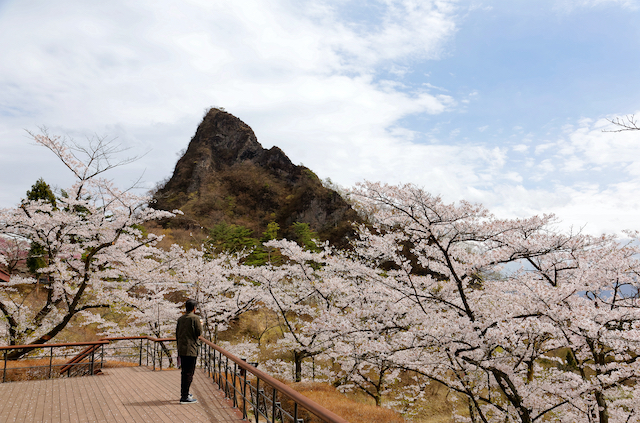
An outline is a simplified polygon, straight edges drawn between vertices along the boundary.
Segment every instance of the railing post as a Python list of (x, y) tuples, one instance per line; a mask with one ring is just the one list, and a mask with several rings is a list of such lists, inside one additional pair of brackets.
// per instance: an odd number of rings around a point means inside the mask
[(212, 377), (211, 364), (211, 348), (207, 343), (206, 348), (206, 356), (207, 368), (206, 366), (207, 372), (209, 377)]
[(259, 389), (260, 379), (256, 377), (256, 399), (254, 405), (253, 405), (255, 417), (255, 423), (259, 423), (259, 401), (260, 401), (259, 397), (260, 393)]
[(91, 358), (90, 371), (90, 375), (93, 375), (94, 373), (95, 354), (96, 349), (97, 349), (95, 344), (94, 346), (91, 350)]
[(156, 344), (154, 341), (153, 346), (153, 369), (155, 372), (156, 368)]
[(7, 360), (7, 356), (8, 352), (9, 351), (5, 350), (4, 355), (4, 361), (3, 378), (3, 383), (6, 382), (6, 378)]
[(213, 382), (216, 383), (216, 358), (216, 350), (213, 350), (212, 354), (211, 352), (211, 374), (213, 378)]
[(276, 407), (277, 391), (275, 387), (274, 386), (272, 393), (272, 422), (275, 423)]
[(48, 371), (49, 371), (48, 375), (48, 379), (50, 379), (52, 374), (52, 367), (53, 351), (53, 347), (50, 347), (50, 354), (49, 367)]
[(209, 358), (211, 361), (211, 376), (213, 379), (214, 384), (216, 380), (216, 350), (214, 350), (211, 352), (211, 356)]
[(236, 388), (237, 374), (237, 363), (234, 362), (234, 368), (232, 380), (233, 394), (233, 406), (237, 408), (238, 403), (237, 398)]
[(100, 369), (102, 369), (104, 368), (105, 354), (105, 344), (102, 344), (101, 347), (101, 356)]
[(201, 359), (201, 363), (203, 367), (203, 369), (207, 374), (208, 378), (209, 377), (211, 376), (209, 370), (209, 346), (205, 344), (203, 344), (203, 353)]
[[(161, 372), (162, 370), (162, 366), (163, 352), (163, 348), (159, 348), (159, 354), (160, 352), (159, 361), (159, 365)], [(157, 342), (156, 343), (157, 345)]]
[(146, 356), (146, 365), (148, 368), (149, 364), (148, 362), (149, 360), (149, 340), (147, 337), (146, 344), (145, 354)]
[(218, 364), (218, 385), (221, 390), (222, 388), (222, 355), (219, 351)]
[(142, 354), (143, 344), (143, 340), (141, 337), (140, 341), (139, 354), (139, 366), (143, 365), (142, 364)]
[(248, 373), (245, 369), (243, 379), (243, 389), (242, 393), (243, 401), (243, 419), (247, 419), (246, 400), (247, 378), (247, 373)]
[(225, 389), (225, 397), (229, 398), (230, 397), (229, 392), (229, 377), (228, 372), (229, 368), (228, 361), (229, 360), (227, 356), (225, 362), (225, 380), (224, 382), (225, 386), (224, 391)]
[[(222, 366), (221, 368), (222, 354), (219, 352), (217, 352), (217, 358), (215, 362), (215, 366), (214, 368), (216, 372), (216, 384), (217, 382), (219, 388), (222, 389), (222, 379), (221, 372)], [(216, 352), (214, 352), (214, 357), (216, 354)]]

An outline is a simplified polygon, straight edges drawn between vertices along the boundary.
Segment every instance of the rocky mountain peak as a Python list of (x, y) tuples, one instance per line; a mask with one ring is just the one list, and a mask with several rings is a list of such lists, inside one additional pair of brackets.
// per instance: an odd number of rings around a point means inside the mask
[(346, 202), (334, 191), (325, 188), (315, 174), (304, 166), (294, 165), (282, 150), (275, 146), (267, 150), (262, 147), (252, 129), (243, 121), (221, 109), (212, 108), (204, 117), (183, 156), (178, 160), (172, 177), (155, 195), (155, 207), (168, 210), (181, 209), (185, 214), (184, 222), (193, 222), (194, 226), (211, 227), (218, 223), (240, 224), (251, 229), (259, 235), (269, 222), (277, 222), (285, 235), (294, 222), (306, 223), (323, 238), (335, 242), (352, 230), (349, 221), (356, 219), (356, 214)]

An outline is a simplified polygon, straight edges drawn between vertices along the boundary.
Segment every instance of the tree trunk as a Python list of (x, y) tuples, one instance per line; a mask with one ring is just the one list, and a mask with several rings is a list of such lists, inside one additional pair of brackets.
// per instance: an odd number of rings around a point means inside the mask
[(294, 360), (295, 372), (295, 376), (294, 378), (295, 382), (301, 382), (302, 365), (302, 361), (305, 357), (304, 354), (294, 350)]
[(608, 411), (606, 399), (601, 391), (597, 391), (595, 394), (596, 401), (598, 406), (598, 411), (599, 423), (609, 423), (609, 418)]
[(381, 405), (381, 394), (378, 392), (376, 392), (376, 394), (374, 396), (375, 403), (377, 407), (380, 407)]

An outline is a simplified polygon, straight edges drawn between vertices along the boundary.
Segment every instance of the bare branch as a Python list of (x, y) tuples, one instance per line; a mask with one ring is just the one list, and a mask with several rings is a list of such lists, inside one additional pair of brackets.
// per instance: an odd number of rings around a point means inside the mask
[(603, 132), (619, 132), (635, 130), (640, 130), (640, 123), (636, 117), (634, 113), (630, 115), (627, 115), (621, 118), (617, 117), (613, 119), (606, 119), (611, 123), (617, 127), (617, 129), (609, 130), (603, 130)]
[(123, 147), (115, 142), (115, 138), (110, 139), (105, 136), (95, 135), (87, 139), (87, 145), (80, 144), (70, 138), (50, 135), (46, 127), (40, 127), (41, 134), (37, 134), (30, 131), (26, 131), (36, 142), (52, 151), (76, 176), (81, 181), (86, 181), (112, 169), (137, 161), (143, 156), (133, 156), (115, 160), (113, 159), (130, 148)]

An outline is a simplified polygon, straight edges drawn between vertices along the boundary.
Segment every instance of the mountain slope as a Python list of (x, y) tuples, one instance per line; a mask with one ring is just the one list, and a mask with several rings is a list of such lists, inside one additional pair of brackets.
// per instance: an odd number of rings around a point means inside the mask
[(270, 222), (276, 222), (280, 228), (279, 236), (290, 238), (294, 235), (292, 225), (296, 222), (307, 223), (312, 230), (317, 232), (320, 238), (338, 246), (344, 245), (347, 237), (352, 233), (350, 222), (358, 220), (356, 213), (337, 192), (326, 188), (312, 171), (303, 166), (294, 165), (281, 149), (275, 146), (267, 150), (260, 145), (252, 129), (238, 118), (220, 109), (211, 109), (203, 119), (184, 154), (177, 163), (172, 177), (154, 196), (154, 207), (166, 210), (181, 209), (185, 215), (165, 223), (174, 226), (211, 228), (219, 223), (241, 225), (251, 229), (258, 238)]

